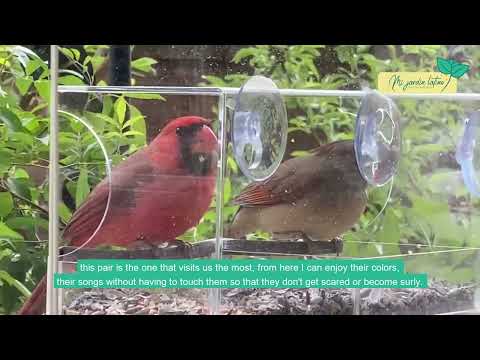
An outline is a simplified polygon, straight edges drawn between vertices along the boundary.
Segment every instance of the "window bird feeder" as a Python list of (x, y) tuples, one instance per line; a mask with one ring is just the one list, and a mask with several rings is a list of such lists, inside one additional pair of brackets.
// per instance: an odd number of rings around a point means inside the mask
[[(59, 271), (59, 263), (72, 262), (82, 258), (174, 258), (182, 256), (175, 247), (132, 251), (108, 251), (84, 248), (58, 247), (59, 231), (59, 145), (58, 141), (59, 117), (63, 112), (59, 107), (59, 94), (91, 93), (102, 94), (142, 93), (168, 95), (189, 95), (213, 97), (217, 98), (218, 114), (217, 136), (219, 143), (218, 167), (215, 204), (224, 204), (224, 188), (228, 145), (231, 141), (234, 158), (244, 176), (250, 181), (262, 181), (273, 175), (284, 158), (287, 144), (288, 120), (284, 98), (289, 97), (327, 97), (360, 98), (361, 102), (356, 119), (354, 145), (357, 164), (361, 174), (371, 187), (380, 187), (392, 181), (399, 168), (402, 149), (400, 112), (393, 100), (406, 98), (418, 100), (459, 101), (480, 101), (480, 94), (473, 93), (443, 94), (393, 94), (386, 96), (372, 90), (330, 90), (278, 89), (272, 80), (262, 76), (253, 76), (240, 88), (211, 87), (137, 86), (58, 86), (58, 51), (56, 46), (51, 46), (51, 72), (50, 181), (49, 204), (50, 215), (47, 302), (47, 314), (61, 314), (62, 297), (58, 289), (53, 287), (53, 274)], [(211, 239), (195, 243), (191, 251), (191, 257), (211, 256), (218, 259), (225, 255), (284, 256), (308, 256), (305, 243), (228, 239), (224, 238), (224, 207), (217, 205), (215, 237)], [(477, 176), (480, 169), (473, 154), (478, 150), (476, 142), (479, 138), (479, 115), (476, 111), (466, 121), (463, 136), (458, 141), (457, 160), (461, 167), (461, 173), (466, 187), (471, 194), (478, 197), (480, 193)], [(218, 313), (220, 298), (220, 289), (214, 289), (209, 292), (211, 313)], [(334, 256), (334, 250), (329, 243), (318, 243), (318, 256)], [(229, 119), (227, 104), (230, 100), (235, 102), (233, 116)], [(107, 177), (110, 176), (110, 160), (107, 156), (105, 163)], [(356, 300), (357, 313), (360, 301), (357, 295)]]

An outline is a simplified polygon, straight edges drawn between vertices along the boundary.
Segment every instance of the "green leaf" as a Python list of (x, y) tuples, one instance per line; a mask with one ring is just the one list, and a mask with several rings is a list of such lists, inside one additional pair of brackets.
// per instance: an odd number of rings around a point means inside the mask
[(87, 55), (84, 59), (83, 64), (84, 66), (88, 64), (91, 60), (91, 56), (89, 55)]
[(84, 76), (80, 73), (72, 70), (64, 69), (63, 70), (59, 70), (59, 74), (64, 74), (64, 73), (73, 75), (74, 76), (83, 80), (84, 80)]
[(26, 132), (15, 132), (11, 134), (11, 138), (13, 141), (21, 143), (24, 147), (31, 147), (33, 144), (35, 139), (34, 138), (32, 135)]
[(145, 57), (135, 60), (131, 63), (132, 68), (138, 70), (145, 72), (150, 72), (154, 69), (152, 69), (152, 65), (157, 64), (157, 61), (154, 59), (146, 57)]
[(59, 210), (59, 215), (61, 219), (64, 223), (68, 223), (72, 216), (72, 212), (70, 210), (65, 204), (64, 202), (60, 202), (58, 210)]
[(10, 177), (7, 179), (7, 183), (9, 190), (15, 194), (25, 198), (28, 200), (31, 200), (31, 194), (30, 190), (31, 182), (27, 179), (18, 179)]
[(104, 114), (98, 113), (85, 112), (88, 116), (87, 117), (91, 122), (93, 126), (100, 127), (100, 121), (104, 126), (106, 122), (114, 126), (115, 128), (120, 129), (120, 128), (117, 122), (116, 123), (114, 119)]
[(12, 48), (12, 53), (17, 54), (22, 53), (27, 55), (32, 58), (39, 59), (40, 59), (38, 55), (34, 52), (28, 48), (23, 46), (17, 45)]
[(78, 49), (72, 48), (69, 50), (73, 53), (74, 57), (75, 60), (79, 60), (80, 56), (80, 51)]
[(16, 86), (22, 96), (26, 94), (30, 88), (30, 87), (33, 82), (33, 80), (26, 77), (17, 77), (15, 81)]
[(73, 60), (77, 60), (78, 61), (80, 57), (80, 51), (74, 48), (69, 48), (59, 47), (60, 53), (61, 51), (64, 55)]
[(312, 154), (308, 151), (304, 151), (298, 150), (296, 151), (292, 151), (291, 156), (294, 157), (299, 157), (311, 155)]
[(416, 45), (404, 45), (402, 46), (404, 53), (409, 54), (419, 54), (420, 52), (420, 46)]
[(228, 166), (234, 174), (238, 174), (238, 168), (237, 164), (232, 156), (228, 156), (227, 158), (227, 162)]
[(71, 59), (74, 59), (74, 55), (72, 51), (69, 48), (59, 47), (58, 48), (62, 54), (63, 54), (67, 57)]
[(49, 226), (48, 221), (42, 218), (38, 217), (12, 217), (7, 220), (6, 223), (9, 227), (13, 229), (28, 230), (34, 229), (37, 225), (43, 229), (48, 230)]
[(91, 59), (91, 63), (95, 74), (98, 70), (99, 70), (106, 60), (106, 58), (102, 56), (93, 56)]
[(122, 134), (125, 136), (144, 136), (144, 133), (136, 131), (130, 130), (131, 131), (127, 131)]
[(40, 103), (40, 104), (34, 107), (31, 111), (31, 113), (34, 113), (43, 109), (47, 107), (48, 107), (49, 104), (47, 103)]
[(30, 60), (27, 65), (25, 71), (26, 75), (30, 75), (36, 70), (40, 67), (44, 67), (45, 65), (43, 61), (39, 59), (32, 59), (34, 60)]
[(336, 46), (335, 50), (337, 54), (339, 60), (343, 63), (350, 63), (352, 59), (355, 54), (355, 46), (353, 45), (338, 45), (340, 46)]
[(10, 285), (14, 287), (21, 293), (26, 297), (30, 297), (31, 296), (31, 292), (19, 281), (11, 276), (5, 271), (4, 270), (0, 270), (0, 279), (6, 282)]
[(19, 118), (11, 111), (5, 108), (0, 108), (0, 122), (3, 122), (10, 131), (15, 132), (25, 132), (26, 130), (23, 126)]
[(14, 203), (13, 204), (13, 199), (10, 193), (11, 192), (0, 192), (0, 218), (6, 216), (12, 211)]
[(226, 178), (224, 184), (224, 195), (223, 202), (224, 200), (224, 205), (228, 204), (231, 198), (232, 189), (231, 182), (229, 178)]
[(0, 192), (0, 217), (4, 217), (8, 215), (12, 211), (13, 207), (13, 200), (12, 196), (13, 195), (6, 191), (4, 192)]
[(84, 83), (81, 79), (76, 76), (72, 75), (68, 75), (60, 77), (59, 76), (58, 83), (58, 84), (65, 85), (83, 85)]
[(238, 51), (235, 55), (232, 61), (235, 63), (239, 63), (242, 60), (246, 58), (251, 56), (255, 56), (259, 51), (258, 49), (254, 48), (250, 47), (252, 48), (243, 48)]
[(34, 82), (34, 85), (37, 90), (39, 94), (42, 98), (43, 99), (48, 102), (50, 99), (50, 81), (48, 80), (38, 80)]
[(400, 240), (400, 233), (399, 229), (398, 220), (393, 211), (390, 208), (385, 211), (385, 215), (382, 222), (381, 229), (376, 237), (377, 242), (391, 243), (398, 244)]
[(438, 57), (437, 58), (437, 65), (438, 71), (439, 71), (444, 74), (449, 75), (452, 73), (452, 65), (450, 61), (449, 60)]
[(116, 114), (118, 122), (122, 125), (125, 119), (126, 107), (126, 102), (123, 96), (118, 98), (114, 105), (115, 114)]
[(0, 178), (2, 175), (2, 173), (8, 171), (11, 165), (11, 163), (13, 156), (12, 152), (9, 151), (5, 149), (0, 149)]
[(13, 177), (17, 179), (26, 179), (30, 178), (30, 177), (27, 171), (21, 168), (17, 168)]
[(455, 63), (452, 67), (452, 71), (451, 75), (457, 79), (461, 77), (466, 73), (468, 72), (470, 68), (469, 66), (465, 64)]
[(130, 93), (128, 94), (124, 94), (124, 96), (129, 98), (144, 99), (160, 100), (165, 101), (165, 98), (163, 97), (159, 94), (138, 93)]
[(106, 96), (103, 97), (103, 101), (102, 114), (109, 116), (110, 116), (112, 111), (113, 105), (113, 101), (111, 96), (106, 95)]
[(135, 106), (129, 104), (130, 113), (130, 117), (131, 117), (129, 121), (130, 123), (131, 130), (136, 131), (142, 133), (143, 136), (141, 140), (142, 140), (142, 144), (145, 145), (146, 143), (146, 124), (144, 116), (141, 113)]
[(76, 194), (75, 198), (76, 202), (76, 208), (78, 209), (80, 206), (85, 200), (90, 192), (90, 187), (88, 181), (88, 172), (86, 167), (82, 167), (80, 170), (80, 175), (77, 182), (76, 190)]
[(104, 116), (108, 118), (109, 117), (102, 114), (86, 111), (85, 110), (84, 114), (89, 122), (97, 133), (103, 133), (103, 132), (105, 128), (105, 121), (100, 117)]
[(125, 129), (130, 126), (131, 127), (135, 126), (136, 123), (142, 120), (144, 120), (144, 116), (142, 115), (139, 115), (132, 117), (127, 121), (123, 124), (122, 130)]
[(23, 236), (9, 228), (5, 223), (0, 221), (0, 238), (4, 238), (14, 240), (23, 240)]

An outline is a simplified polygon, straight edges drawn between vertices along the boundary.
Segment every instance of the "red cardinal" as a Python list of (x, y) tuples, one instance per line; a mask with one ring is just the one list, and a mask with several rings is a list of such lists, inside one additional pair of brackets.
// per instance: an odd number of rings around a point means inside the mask
[[(217, 138), (209, 126), (209, 122), (201, 117), (189, 116), (171, 120), (149, 146), (135, 153), (112, 170), (112, 193), (107, 216), (101, 228), (85, 247), (96, 247), (100, 245), (110, 245), (132, 247), (142, 244), (154, 245), (164, 242), (177, 242), (176, 237), (196, 225), (210, 206), (215, 187), (217, 160)], [(63, 238), (68, 244), (78, 247), (88, 241), (99, 224), (104, 214), (108, 198), (108, 180), (104, 179), (89, 195), (86, 200), (75, 213), (63, 233)], [(19, 313), (24, 315), (42, 314), (45, 308), (46, 292), (46, 278), (45, 275)]]

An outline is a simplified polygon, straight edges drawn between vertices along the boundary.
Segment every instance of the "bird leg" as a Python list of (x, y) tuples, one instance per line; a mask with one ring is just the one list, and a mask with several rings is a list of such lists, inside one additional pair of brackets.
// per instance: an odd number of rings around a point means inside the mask
[[(272, 240), (283, 241), (291, 240), (295, 241), (300, 239), (307, 244), (307, 250), (309, 255), (313, 255), (314, 250), (313, 245), (317, 240), (313, 239), (303, 232), (299, 231), (291, 231), (293, 232), (272, 233)], [(343, 249), (343, 241), (341, 237), (336, 237), (330, 241), (334, 248), (336, 255), (339, 256)]]
[(177, 246), (178, 247), (183, 249), (185, 258), (192, 258), (191, 250), (193, 249), (193, 245), (190, 243), (182, 240), (176, 239), (172, 241), (169, 241), (169, 245)]
[(314, 249), (312, 248), (314, 241), (314, 240), (307, 235), (308, 234), (302, 233), (301, 239), (305, 242), (307, 246), (307, 250), (309, 255), (313, 255)]
[(342, 238), (338, 236), (331, 240), (331, 242), (334, 246), (337, 257), (338, 257), (341, 252), (342, 252), (343, 248), (343, 240)]
[(272, 240), (285, 241), (289, 240), (292, 241), (296, 241), (301, 240), (306, 243), (307, 247), (307, 250), (308, 254), (312, 255), (313, 254), (312, 243), (315, 241), (308, 236), (308, 235), (301, 231), (294, 231), (290, 232), (274, 233), (272, 235)]
[(293, 231), (289, 232), (276, 232), (272, 233), (272, 240), (283, 241), (289, 241), (287, 240), (293, 241), (291, 240), (296, 241), (303, 238), (305, 236), (303, 232), (299, 231)]
[(136, 240), (128, 245), (127, 248), (131, 250), (151, 250), (155, 248), (156, 246), (151, 243), (147, 242), (145, 237), (143, 235), (139, 235)]
[(152, 250), (159, 247), (172, 246), (176, 246), (183, 249), (186, 258), (191, 258), (191, 253), (192, 245), (191, 243), (180, 240), (177, 239), (165, 242), (166, 246), (160, 246), (147, 242), (145, 237), (141, 234), (136, 240), (128, 246), (128, 249), (135, 250)]

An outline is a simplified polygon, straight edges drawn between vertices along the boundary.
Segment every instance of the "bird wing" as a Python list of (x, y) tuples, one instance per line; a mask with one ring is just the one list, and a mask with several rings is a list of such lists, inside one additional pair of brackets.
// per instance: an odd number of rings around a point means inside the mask
[[(111, 188), (112, 189), (108, 214), (108, 218), (111, 219), (121, 215), (127, 215), (130, 209), (135, 208), (135, 193), (134, 189), (153, 181), (155, 173), (152, 165), (144, 150), (140, 150), (113, 168), (111, 176), (112, 180)], [(75, 212), (64, 230), (63, 235), (64, 239), (68, 240), (82, 238), (88, 238), (99, 224), (105, 212), (109, 194), (109, 188), (108, 178), (105, 178), (93, 189), (87, 198)]]
[[(154, 202), (156, 211), (152, 216), (157, 216), (163, 212), (167, 212), (172, 215), (185, 213), (192, 210), (192, 187), (212, 180), (204, 176), (199, 177), (190, 175), (185, 169), (178, 169), (166, 171), (159, 169), (153, 164), (145, 150), (141, 150), (132, 155), (112, 169), (111, 197), (107, 215), (102, 226), (119, 221), (129, 221), (131, 214), (146, 204)], [(96, 186), (84, 202), (75, 212), (63, 233), (63, 237), (69, 244), (81, 244), (91, 236), (102, 220), (108, 202), (109, 190), (108, 178), (106, 178)], [(158, 197), (162, 201), (157, 201)]]
[(319, 146), (311, 151), (311, 156), (300, 157), (291, 159), (281, 164), (273, 176), (264, 181), (250, 184), (233, 200), (233, 204), (249, 207), (272, 205), (282, 203), (291, 203), (298, 199), (302, 198), (309, 190), (321, 184), (325, 178), (325, 174), (323, 174), (320, 162), (325, 157), (332, 156), (336, 142)]

